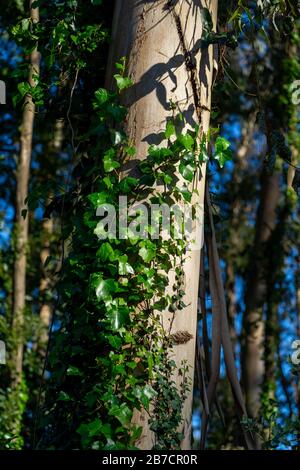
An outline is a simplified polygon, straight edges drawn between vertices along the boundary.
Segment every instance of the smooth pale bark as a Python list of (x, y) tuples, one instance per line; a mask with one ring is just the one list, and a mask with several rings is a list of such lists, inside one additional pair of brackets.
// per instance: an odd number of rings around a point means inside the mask
[[(150, 144), (164, 144), (163, 133), (166, 127), (167, 118), (172, 118), (173, 113), (169, 106), (171, 102), (175, 104), (178, 112), (181, 111), (187, 123), (186, 128), (192, 128), (199, 122), (203, 131), (207, 132), (209, 127), (211, 94), (211, 88), (214, 68), (213, 47), (200, 50), (200, 41), (202, 34), (202, 25), (201, 8), (207, 8), (211, 11), (214, 24), (216, 24), (218, 1), (214, 0), (200, 1), (194, 0), (164, 1), (128, 0), (116, 0), (112, 45), (108, 69), (107, 86), (113, 88), (114, 65), (121, 57), (126, 56), (128, 61), (127, 73), (135, 84), (126, 92), (124, 100), (129, 109), (126, 125), (127, 135), (137, 150), (136, 154), (138, 159), (145, 159)], [(184, 268), (184, 278), (185, 302), (188, 306), (182, 311), (176, 312), (170, 333), (182, 331), (188, 332), (193, 337), (187, 343), (175, 346), (172, 354), (178, 369), (185, 359), (190, 367), (188, 375), (191, 382), (191, 388), (182, 410), (183, 423), (181, 427), (185, 437), (182, 443), (183, 450), (190, 448), (191, 421), (195, 354), (195, 344), (197, 332), (197, 311), (200, 264), (200, 249), (188, 253)], [(136, 444), (142, 449), (151, 449), (154, 444), (154, 436), (149, 430), (147, 414), (137, 412), (134, 417), (135, 423), (143, 427), (142, 436)], [(199, 193), (197, 201), (203, 208), (205, 181), (205, 168), (203, 168), (202, 178), (195, 183)], [(167, 311), (163, 316), (164, 329), (169, 332), (171, 317)], [(190, 56), (195, 64), (195, 69), (189, 69), (189, 60)], [(197, 230), (203, 230), (203, 213), (200, 221)], [(178, 387), (182, 378), (177, 374), (174, 378)], [(170, 292), (174, 274), (170, 273)], [(135, 168), (128, 169), (133, 173)]]
[(255, 418), (259, 415), (260, 405), (261, 388), (264, 377), (264, 363), (263, 359), (264, 341), (264, 325), (262, 315), (262, 311), (263, 305), (266, 300), (267, 289), (267, 285), (265, 269), (267, 264), (267, 253), (266, 248), (269, 241), (275, 228), (277, 219), (277, 210), (279, 202), (280, 192), (280, 175), (276, 172), (270, 176), (266, 170), (262, 173), (260, 201), (257, 215), (255, 237), (253, 249), (253, 254), (246, 286), (245, 302), (244, 325), (245, 340), (242, 365), (243, 381), (243, 385), (245, 390), (247, 410), (250, 416)]
[[(14, 280), (13, 297), (13, 330), (16, 343), (13, 358), (13, 385), (19, 384), (22, 376), (23, 352), (24, 347), (23, 332), (25, 302), (26, 290), (26, 253), (28, 238), (28, 216), (24, 217), (23, 211), (26, 210), (25, 200), (28, 194), (28, 186), (29, 180), (32, 149), (32, 140), (35, 111), (35, 106), (30, 95), (26, 95), (24, 99), (24, 107), (21, 125), (20, 148), (20, 153), (17, 170), (16, 183), (16, 204), (15, 225), (16, 241), (13, 280)], [(32, 52), (30, 58), (30, 68), (28, 81), (33, 88), (36, 84), (34, 76), (39, 74), (40, 55), (36, 47)], [(34, 0), (30, 0), (30, 16), (33, 23), (39, 22), (39, 8), (32, 9), (31, 6)]]

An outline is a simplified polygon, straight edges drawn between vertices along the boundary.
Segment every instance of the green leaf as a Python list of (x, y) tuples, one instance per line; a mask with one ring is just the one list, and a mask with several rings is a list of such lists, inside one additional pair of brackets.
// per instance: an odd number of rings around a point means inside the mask
[(104, 182), (106, 186), (109, 190), (113, 188), (113, 182), (110, 177), (111, 176), (107, 176), (103, 178), (103, 182)]
[(126, 146), (124, 149), (124, 150), (127, 155), (132, 157), (133, 156), (136, 154), (136, 150), (135, 147), (130, 146)]
[(101, 432), (102, 426), (103, 426), (101, 421), (97, 418), (95, 420), (89, 423), (85, 424), (81, 424), (77, 431), (80, 435), (87, 435), (90, 437), (92, 437), (99, 434)]
[(109, 411), (109, 415), (114, 416), (118, 419), (122, 426), (125, 426), (130, 424), (132, 418), (132, 414), (133, 414), (131, 410), (126, 404), (127, 403), (122, 403), (121, 406), (115, 405), (113, 405)]
[(22, 31), (24, 32), (28, 31), (30, 24), (30, 20), (29, 18), (26, 18), (22, 19), (21, 23), (22, 27)]
[(122, 340), (119, 336), (113, 335), (108, 335), (107, 338), (110, 344), (113, 348), (118, 349), (120, 348), (122, 344)]
[(32, 90), (30, 84), (27, 82), (22, 82), (18, 84), (18, 90), (22, 98), (27, 94), (30, 94), (31, 90)]
[(107, 260), (112, 261), (114, 260), (114, 250), (109, 242), (104, 242), (98, 250), (96, 254), (100, 259), (101, 261), (106, 262)]
[(71, 401), (71, 397), (66, 392), (62, 391), (61, 390), (57, 399), (59, 401)]
[(151, 399), (155, 397), (157, 394), (153, 388), (149, 385), (144, 386), (146, 387), (136, 386), (133, 393), (138, 398), (145, 409), (148, 410), (149, 408), (150, 403)]
[(187, 153), (187, 155), (186, 153), (180, 162), (179, 167), (179, 171), (185, 180), (192, 182), (195, 174), (196, 166), (194, 162), (194, 154), (191, 152)]
[(163, 180), (166, 185), (168, 185), (172, 184), (173, 180), (173, 177), (171, 175), (164, 173), (162, 175)]
[(151, 261), (155, 257), (156, 253), (155, 249), (154, 249), (150, 247), (144, 246), (140, 248), (139, 252), (139, 256), (147, 263)]
[(124, 136), (122, 132), (117, 131), (113, 129), (110, 129), (111, 140), (113, 145), (118, 145), (122, 143)]
[(122, 275), (130, 274), (134, 274), (134, 270), (132, 266), (128, 263), (128, 259), (127, 255), (124, 255), (120, 257), (119, 262), (119, 274)]
[(110, 322), (112, 331), (117, 331), (125, 325), (128, 321), (128, 313), (114, 305), (112, 305), (109, 309), (108, 314), (108, 318)]
[(120, 167), (120, 163), (112, 159), (112, 157), (110, 153), (106, 153), (104, 156), (103, 162), (104, 164), (104, 171), (107, 173), (111, 172), (116, 169)]
[(119, 70), (121, 75), (123, 76), (125, 71), (126, 61), (126, 56), (125, 56), (120, 59), (120, 62), (117, 62), (115, 65), (118, 70)]
[[(171, 149), (167, 148), (162, 148), (151, 145), (148, 150), (148, 153), (151, 158), (155, 163), (159, 164), (164, 161), (168, 160), (168, 158), (173, 156), (173, 153)], [(147, 163), (147, 162), (148, 161), (144, 162)]]
[(69, 366), (67, 370), (67, 375), (70, 376), (81, 376), (82, 374), (82, 373), (78, 368), (73, 366)]
[(213, 158), (218, 161), (221, 168), (223, 168), (226, 162), (231, 160), (232, 158), (232, 153), (229, 147), (230, 147), (230, 142), (229, 142), (223, 137), (218, 136), (216, 140), (215, 145), (215, 152)]
[(97, 208), (102, 205), (107, 201), (108, 195), (107, 193), (103, 191), (103, 192), (89, 194), (88, 198), (91, 202), (93, 204), (94, 208)]
[(166, 126), (165, 135), (165, 136), (168, 140), (171, 136), (176, 134), (176, 131), (174, 123), (172, 121), (168, 121)]
[(218, 136), (216, 140), (215, 147), (216, 151), (222, 151), (227, 150), (230, 146), (230, 142), (225, 139), (224, 137)]
[(127, 113), (127, 109), (125, 107), (115, 103), (108, 103), (106, 110), (109, 115), (111, 115), (116, 122), (122, 122), (125, 118)]
[(108, 101), (109, 97), (109, 93), (106, 89), (100, 88), (95, 92), (95, 96), (96, 100), (94, 103), (94, 106), (101, 106), (106, 102)]
[(114, 77), (116, 81), (119, 91), (121, 91), (133, 85), (133, 83), (131, 79), (127, 77), (123, 77), (123, 76), (119, 74), (115, 74)]
[(187, 150), (193, 150), (195, 143), (195, 142), (192, 136), (188, 134), (184, 134), (186, 135), (179, 135), (177, 141)]
[(111, 294), (115, 292), (117, 287), (115, 283), (117, 282), (112, 279), (103, 280), (102, 274), (94, 274), (93, 276), (92, 274), (91, 284), (95, 291), (98, 300), (102, 300), (105, 301), (111, 299)]
[(185, 201), (190, 202), (191, 202), (192, 196), (192, 192), (185, 186), (179, 190), (183, 197)]
[(130, 193), (135, 186), (139, 183), (139, 180), (133, 177), (126, 177), (122, 179), (119, 184), (120, 192), (121, 193)]
[(210, 159), (209, 158), (207, 150), (207, 144), (206, 137), (205, 135), (202, 139), (200, 146), (199, 161), (201, 164), (206, 162)]
[(103, 434), (107, 440), (108, 439), (111, 438), (112, 434), (112, 429), (110, 423), (106, 423), (104, 424), (103, 424), (100, 430), (101, 434)]

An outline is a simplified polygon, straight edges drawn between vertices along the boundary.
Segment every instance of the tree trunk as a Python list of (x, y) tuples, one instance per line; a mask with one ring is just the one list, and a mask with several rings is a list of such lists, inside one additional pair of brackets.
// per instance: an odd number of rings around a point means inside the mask
[[(171, 103), (175, 104), (184, 117), (189, 129), (200, 123), (203, 132), (207, 132), (209, 127), (212, 77), (214, 68), (213, 47), (201, 49), (202, 23), (201, 8), (206, 8), (210, 10), (214, 25), (216, 26), (218, 0), (207, 1), (193, 0), (189, 2), (183, 0), (175, 1), (117, 0), (115, 10), (112, 44), (108, 68), (107, 84), (108, 88), (113, 88), (114, 63), (124, 56), (128, 59), (128, 74), (135, 84), (126, 92), (125, 103), (129, 109), (126, 127), (128, 137), (136, 147), (136, 154), (140, 160), (146, 157), (149, 145), (165, 143), (161, 137), (166, 125), (167, 119), (172, 117)], [(182, 449), (190, 449), (191, 423), (195, 353), (195, 345), (197, 330), (197, 311), (200, 264), (200, 250), (189, 252), (184, 267), (184, 280), (185, 302), (188, 306), (182, 311), (176, 313), (172, 324), (171, 333), (182, 331), (189, 333), (192, 338), (187, 343), (173, 346), (172, 356), (176, 362), (177, 372), (185, 359), (190, 367), (188, 374), (191, 384), (190, 391), (182, 409), (183, 422), (181, 431), (184, 435)], [(147, 414), (136, 412), (134, 419), (135, 423), (143, 426), (143, 433), (137, 445), (142, 449), (151, 449), (155, 442), (154, 437), (149, 428)], [(197, 202), (203, 207), (205, 182), (205, 168), (203, 168), (201, 180), (197, 182), (198, 190)], [(163, 321), (165, 330), (169, 331), (171, 319), (170, 314), (165, 312)], [(179, 388), (182, 379), (178, 372), (174, 380)], [(197, 230), (203, 230), (203, 213)], [(169, 276), (171, 290), (173, 272)]]
[(253, 254), (246, 287), (245, 301), (244, 326), (245, 340), (242, 363), (243, 375), (243, 383), (246, 395), (246, 399), (247, 411), (251, 417), (257, 417), (260, 409), (260, 402), (261, 388), (264, 377), (263, 347), (264, 343), (264, 327), (262, 315), (263, 304), (266, 300), (267, 288), (266, 276), (267, 258), (267, 252), (266, 247), (270, 240), (276, 224), (277, 216), (276, 211), (278, 207), (280, 193), (279, 188), (280, 175), (276, 171), (273, 175), (268, 174), (267, 170), (263, 170), (261, 182), (261, 189), (260, 202), (257, 215), (255, 238), (253, 249)]
[(255, 115), (250, 115), (243, 127), (241, 141), (236, 156), (230, 189), (230, 194), (234, 194), (231, 206), (231, 217), (229, 231), (229, 244), (228, 257), (226, 261), (226, 278), (225, 291), (227, 295), (227, 308), (230, 332), (230, 336), (235, 350), (237, 342), (237, 335), (235, 321), (238, 306), (236, 288), (236, 278), (235, 274), (237, 253), (242, 250), (243, 242), (240, 235), (239, 230), (241, 223), (245, 223), (246, 216), (241, 199), (241, 195), (237, 189), (241, 186), (243, 176), (247, 166), (248, 156), (251, 146), (255, 125)]
[[(24, 347), (23, 332), (25, 302), (26, 288), (26, 253), (28, 237), (28, 217), (25, 212), (26, 208), (25, 200), (28, 194), (28, 185), (29, 181), (32, 147), (32, 140), (34, 121), (35, 107), (31, 95), (26, 95), (24, 99), (24, 107), (21, 126), (20, 149), (20, 155), (17, 169), (16, 186), (16, 205), (15, 224), (16, 242), (13, 280), (14, 280), (13, 303), (13, 330), (16, 341), (13, 357), (13, 385), (19, 385), (22, 375), (23, 351)], [(33, 76), (39, 74), (40, 55), (36, 47), (32, 52), (30, 58), (29, 84), (34, 87), (36, 83)], [(39, 22), (39, 8), (32, 9), (31, 6), (34, 0), (30, 0), (30, 15), (33, 23)]]
[[(45, 359), (49, 335), (49, 331), (52, 315), (52, 306), (47, 299), (47, 295), (51, 286), (51, 280), (47, 271), (44, 266), (47, 259), (51, 254), (51, 238), (53, 231), (53, 219), (49, 218), (42, 221), (42, 247), (40, 255), (41, 267), (40, 294), (42, 301), (40, 312), (40, 318), (42, 330), (38, 342), (38, 350), (41, 357)], [(48, 158), (51, 163), (58, 157), (61, 150), (64, 136), (63, 133), (64, 123), (63, 119), (58, 119), (55, 123), (53, 137), (49, 143), (48, 148)]]

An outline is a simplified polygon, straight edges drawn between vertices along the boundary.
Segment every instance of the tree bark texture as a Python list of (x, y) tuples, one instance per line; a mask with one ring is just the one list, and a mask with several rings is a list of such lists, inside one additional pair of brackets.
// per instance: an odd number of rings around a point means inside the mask
[[(143, 0), (116, 0), (111, 52), (108, 65), (107, 86), (113, 88), (114, 65), (123, 55), (127, 57), (128, 74), (135, 84), (126, 92), (124, 101), (129, 110), (126, 125), (127, 135), (136, 147), (137, 158), (142, 161), (146, 156), (149, 145), (154, 144), (158, 145), (165, 144), (163, 135), (168, 117), (172, 119), (173, 113), (170, 104), (175, 104), (178, 111), (183, 114), (186, 124), (184, 131), (199, 123), (204, 134), (209, 129), (211, 94), (214, 66), (214, 51), (212, 46), (201, 49), (202, 23), (201, 8), (208, 8), (216, 28), (218, 0), (185, 0), (173, 1), (159, 0), (155, 1)], [(189, 332), (191, 339), (187, 343), (173, 346), (172, 356), (176, 363), (178, 370), (185, 359), (190, 367), (188, 374), (191, 384), (190, 391), (182, 409), (183, 422), (181, 431), (184, 435), (182, 449), (190, 449), (191, 423), (195, 353), (195, 345), (197, 333), (197, 311), (200, 264), (200, 249), (188, 253), (184, 266), (184, 283), (186, 309), (175, 313), (174, 320), (167, 311), (163, 315), (163, 322), (166, 332), (171, 328), (171, 334), (181, 331)], [(143, 433), (137, 444), (140, 449), (151, 449), (155, 443), (155, 439), (148, 426), (148, 415), (144, 412), (136, 412), (134, 418), (135, 423), (143, 426)], [(205, 183), (205, 170), (203, 166), (202, 177), (196, 183), (198, 191), (197, 201), (203, 208)], [(182, 380), (178, 373), (174, 378), (178, 388)], [(196, 229), (203, 230), (203, 213)], [(171, 290), (174, 273), (170, 272), (169, 277)], [(134, 167), (127, 170), (134, 173)]]
[[(35, 111), (35, 106), (31, 96), (27, 94), (24, 99), (24, 107), (21, 125), (20, 148), (20, 154), (17, 168), (16, 185), (16, 202), (15, 225), (16, 243), (13, 278), (14, 282), (13, 301), (13, 329), (16, 340), (15, 349), (13, 355), (14, 368), (13, 375), (13, 384), (16, 385), (20, 383), (22, 375), (23, 352), (24, 346), (23, 332), (26, 288), (26, 254), (28, 238), (28, 214), (25, 218), (25, 213), (26, 207), (25, 200), (28, 194), (28, 187), (29, 181), (32, 150), (32, 141)], [(39, 74), (40, 59), (40, 55), (36, 47), (32, 52), (30, 58), (29, 83), (33, 88), (36, 84), (34, 76)], [(31, 21), (36, 24), (39, 20), (39, 8), (32, 9), (33, 0), (30, 0), (30, 11)]]

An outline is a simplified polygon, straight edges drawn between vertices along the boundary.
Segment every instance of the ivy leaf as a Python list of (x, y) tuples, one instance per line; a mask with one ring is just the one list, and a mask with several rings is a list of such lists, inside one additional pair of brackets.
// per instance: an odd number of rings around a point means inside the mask
[(18, 84), (18, 90), (22, 98), (27, 94), (31, 94), (30, 93), (32, 90), (30, 84), (26, 82), (22, 82)]
[(111, 438), (112, 433), (112, 429), (110, 423), (106, 423), (104, 424), (103, 424), (100, 430), (101, 434), (103, 434), (107, 440), (108, 439)]
[(92, 422), (88, 424), (88, 425), (89, 436), (94, 436), (98, 434), (101, 430), (102, 426), (102, 422), (97, 418)]
[(57, 399), (59, 401), (71, 401), (71, 397), (66, 392), (62, 391), (60, 391), (60, 392)]
[(135, 396), (139, 399), (145, 409), (148, 410), (149, 408), (150, 403), (151, 399), (155, 397), (157, 394), (153, 388), (149, 385), (144, 386), (146, 387), (136, 386), (133, 392)]
[(168, 139), (173, 135), (175, 135), (176, 131), (174, 123), (172, 121), (168, 121), (166, 127), (165, 133), (165, 137)]
[(110, 129), (111, 140), (113, 145), (118, 145), (122, 143), (124, 136), (125, 135), (121, 132), (117, 131), (113, 129)]
[(96, 101), (93, 103), (96, 108), (100, 106), (101, 107), (104, 103), (108, 101), (109, 97), (109, 93), (106, 89), (100, 88), (95, 93), (95, 95)]
[(152, 247), (142, 246), (139, 251), (139, 255), (143, 260), (143, 261), (147, 263), (151, 261), (155, 257), (156, 253), (154, 249)]
[(230, 147), (230, 142), (229, 142), (223, 137), (218, 136), (216, 140), (215, 147), (215, 152), (213, 158), (218, 161), (221, 168), (223, 168), (226, 162), (231, 160), (232, 158), (232, 153), (229, 147)]
[(102, 205), (107, 201), (108, 194), (107, 193), (103, 191), (103, 192), (89, 194), (88, 198), (95, 208), (97, 208)]
[(98, 300), (107, 300), (111, 299), (111, 293), (112, 293), (116, 291), (116, 282), (112, 279), (110, 279), (104, 280), (101, 274), (94, 274), (92, 277), (91, 284), (95, 291)]
[(126, 193), (130, 193), (135, 186), (139, 183), (138, 179), (137, 179), (133, 177), (126, 177), (120, 181), (119, 186), (121, 194), (123, 191), (126, 195)]
[(127, 109), (125, 107), (115, 103), (108, 103), (106, 110), (108, 114), (109, 114), (114, 118), (116, 122), (122, 122), (125, 118), (127, 113)]
[(109, 287), (106, 281), (105, 281), (101, 278), (99, 278), (98, 284), (96, 288), (96, 295), (99, 300), (104, 300), (110, 297), (110, 292)]
[(107, 173), (111, 172), (115, 169), (116, 169), (120, 167), (120, 163), (112, 159), (112, 157), (110, 153), (108, 153), (104, 155), (103, 164), (104, 162), (104, 171)]
[(125, 153), (129, 156), (133, 157), (136, 153), (136, 148), (131, 146), (126, 146), (124, 149)]
[(119, 74), (115, 74), (114, 77), (116, 81), (119, 91), (121, 91), (133, 85), (133, 84), (132, 80), (128, 77), (123, 77), (123, 76)]
[(24, 18), (24, 20), (23, 18), (21, 22), (22, 28), (22, 30), (23, 32), (28, 31), (30, 24), (30, 19), (28, 18)]
[(116, 417), (120, 422), (122, 426), (126, 426), (126, 425), (130, 424), (132, 417), (132, 412), (128, 406), (127, 407), (126, 403), (122, 403), (121, 406), (115, 405), (113, 405), (109, 411), (109, 415)]
[(125, 72), (126, 60), (126, 56), (123, 56), (120, 60), (120, 62), (118, 62), (115, 64), (116, 68), (120, 71), (121, 75), (123, 76)]
[(189, 153), (185, 154), (181, 161), (179, 165), (179, 171), (185, 180), (192, 182), (195, 174), (196, 166), (194, 162), (194, 154), (191, 152), (187, 152)]
[(140, 184), (143, 185), (150, 187), (152, 187), (155, 182), (155, 176), (150, 174), (144, 174), (140, 179)]
[(81, 424), (77, 431), (80, 435), (87, 435), (90, 437), (97, 435), (101, 432), (102, 426), (103, 426), (101, 421), (97, 418), (95, 420), (89, 423), (85, 424), (86, 423)]
[(192, 136), (188, 134), (184, 134), (186, 135), (180, 135), (177, 140), (186, 150), (191, 151), (194, 147), (195, 142)]
[(119, 336), (113, 335), (108, 335), (107, 338), (110, 344), (113, 348), (118, 349), (120, 348), (122, 344), (122, 340)]
[(112, 305), (109, 309), (108, 313), (108, 317), (110, 321), (112, 331), (117, 331), (125, 325), (128, 321), (128, 312), (123, 310), (122, 310), (115, 305)]
[(154, 162), (158, 164), (168, 159), (168, 157), (172, 157), (173, 155), (173, 153), (171, 149), (167, 148), (162, 148), (151, 145), (148, 150), (149, 155)]
[(190, 202), (191, 202), (192, 196), (192, 192), (186, 187), (188, 186), (185, 186), (179, 190), (185, 201)]
[(200, 146), (199, 161), (201, 164), (206, 162), (210, 159), (209, 158), (207, 150), (207, 144), (206, 137), (205, 135), (202, 139)]
[(134, 274), (134, 271), (132, 266), (128, 263), (128, 259), (127, 255), (124, 255), (120, 257), (119, 262), (119, 274), (122, 275), (130, 274)]
[(163, 173), (162, 176), (163, 180), (166, 185), (168, 185), (172, 184), (173, 180), (173, 177), (170, 175), (166, 173)]
[(114, 250), (111, 245), (110, 243), (106, 242), (104, 243), (103, 243), (96, 253), (97, 257), (99, 257), (101, 261), (105, 262), (108, 260), (113, 261), (114, 259)]
[(67, 370), (67, 375), (70, 376), (81, 376), (82, 374), (82, 373), (78, 368), (73, 366), (69, 366)]
[(179, 166), (179, 171), (183, 178), (188, 181), (191, 182), (193, 181), (194, 173), (194, 167), (188, 164), (188, 165), (182, 162)]

